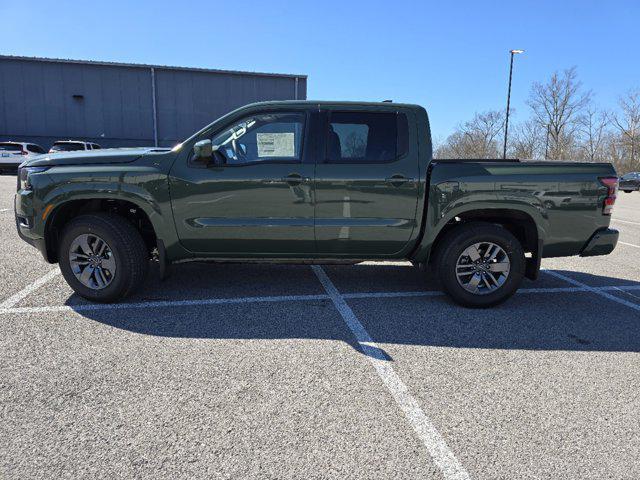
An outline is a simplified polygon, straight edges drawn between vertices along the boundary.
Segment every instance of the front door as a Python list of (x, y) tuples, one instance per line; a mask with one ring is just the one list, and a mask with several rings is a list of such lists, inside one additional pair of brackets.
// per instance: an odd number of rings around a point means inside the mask
[(314, 234), (313, 180), (314, 170), (313, 155), (306, 146), (308, 134), (308, 113), (303, 110), (267, 111), (246, 115), (210, 136), (214, 152), (209, 162), (198, 161), (190, 151), (186, 157), (177, 160), (170, 174), (170, 186), (175, 220), (180, 242), (190, 251), (209, 255), (261, 257), (280, 256), (295, 256), (315, 253)]
[(324, 158), (319, 159), (316, 169), (316, 242), (319, 255), (340, 255), (350, 257), (367, 257), (400, 255), (408, 247), (412, 234), (417, 227), (416, 212), (419, 189), (419, 162), (415, 121), (409, 122), (407, 117), (411, 112), (396, 111), (391, 107), (372, 110), (342, 111), (327, 109), (326, 118)]

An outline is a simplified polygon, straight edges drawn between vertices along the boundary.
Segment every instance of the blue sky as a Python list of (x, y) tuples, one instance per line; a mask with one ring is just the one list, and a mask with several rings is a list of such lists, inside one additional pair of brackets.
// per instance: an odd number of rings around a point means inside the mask
[(515, 60), (512, 99), (516, 121), (529, 115), (525, 101), (533, 81), (546, 79), (555, 70), (576, 66), (585, 87), (594, 91), (597, 105), (612, 108), (618, 96), (633, 87), (640, 88), (640, 1), (489, 1), (332, 1), (194, 1), (190, 2), (136, 1), (68, 2), (0, 0), (0, 53), (5, 54), (144, 63), (303, 74), (309, 75), (309, 99), (346, 100), (392, 100), (423, 104), (429, 111), (434, 135), (444, 137), (476, 111), (505, 108), (509, 52), (513, 47), (527, 50)]

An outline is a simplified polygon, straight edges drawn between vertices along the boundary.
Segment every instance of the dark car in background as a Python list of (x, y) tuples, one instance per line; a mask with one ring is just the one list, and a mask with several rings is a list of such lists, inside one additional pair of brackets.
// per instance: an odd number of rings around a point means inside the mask
[(640, 191), (640, 172), (630, 172), (620, 178), (619, 183), (619, 189), (627, 193), (631, 193), (633, 191)]

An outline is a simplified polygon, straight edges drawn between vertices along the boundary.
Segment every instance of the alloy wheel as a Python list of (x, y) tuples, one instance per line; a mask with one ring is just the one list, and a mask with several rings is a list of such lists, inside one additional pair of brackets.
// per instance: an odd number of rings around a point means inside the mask
[(94, 290), (99, 290), (107, 287), (113, 281), (116, 271), (116, 263), (112, 250), (105, 240), (94, 234), (82, 234), (75, 238), (70, 247), (69, 252), (69, 261), (72, 271), (78, 280), (85, 286)]
[(456, 264), (456, 277), (459, 284), (466, 290), (474, 294), (485, 295), (493, 292), (500, 288), (508, 278), (510, 269), (510, 261), (508, 255), (501, 246), (491, 242), (478, 242), (466, 248), (459, 257)]

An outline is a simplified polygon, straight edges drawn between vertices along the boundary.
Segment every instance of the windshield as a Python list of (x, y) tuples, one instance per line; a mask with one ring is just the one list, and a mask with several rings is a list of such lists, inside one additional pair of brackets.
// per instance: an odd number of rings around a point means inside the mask
[(50, 152), (65, 151), (74, 151), (83, 150), (85, 149), (83, 144), (79, 143), (55, 143), (51, 148)]
[(22, 150), (21, 144), (4, 143), (0, 143), (0, 151), (19, 152), (23, 151)]

